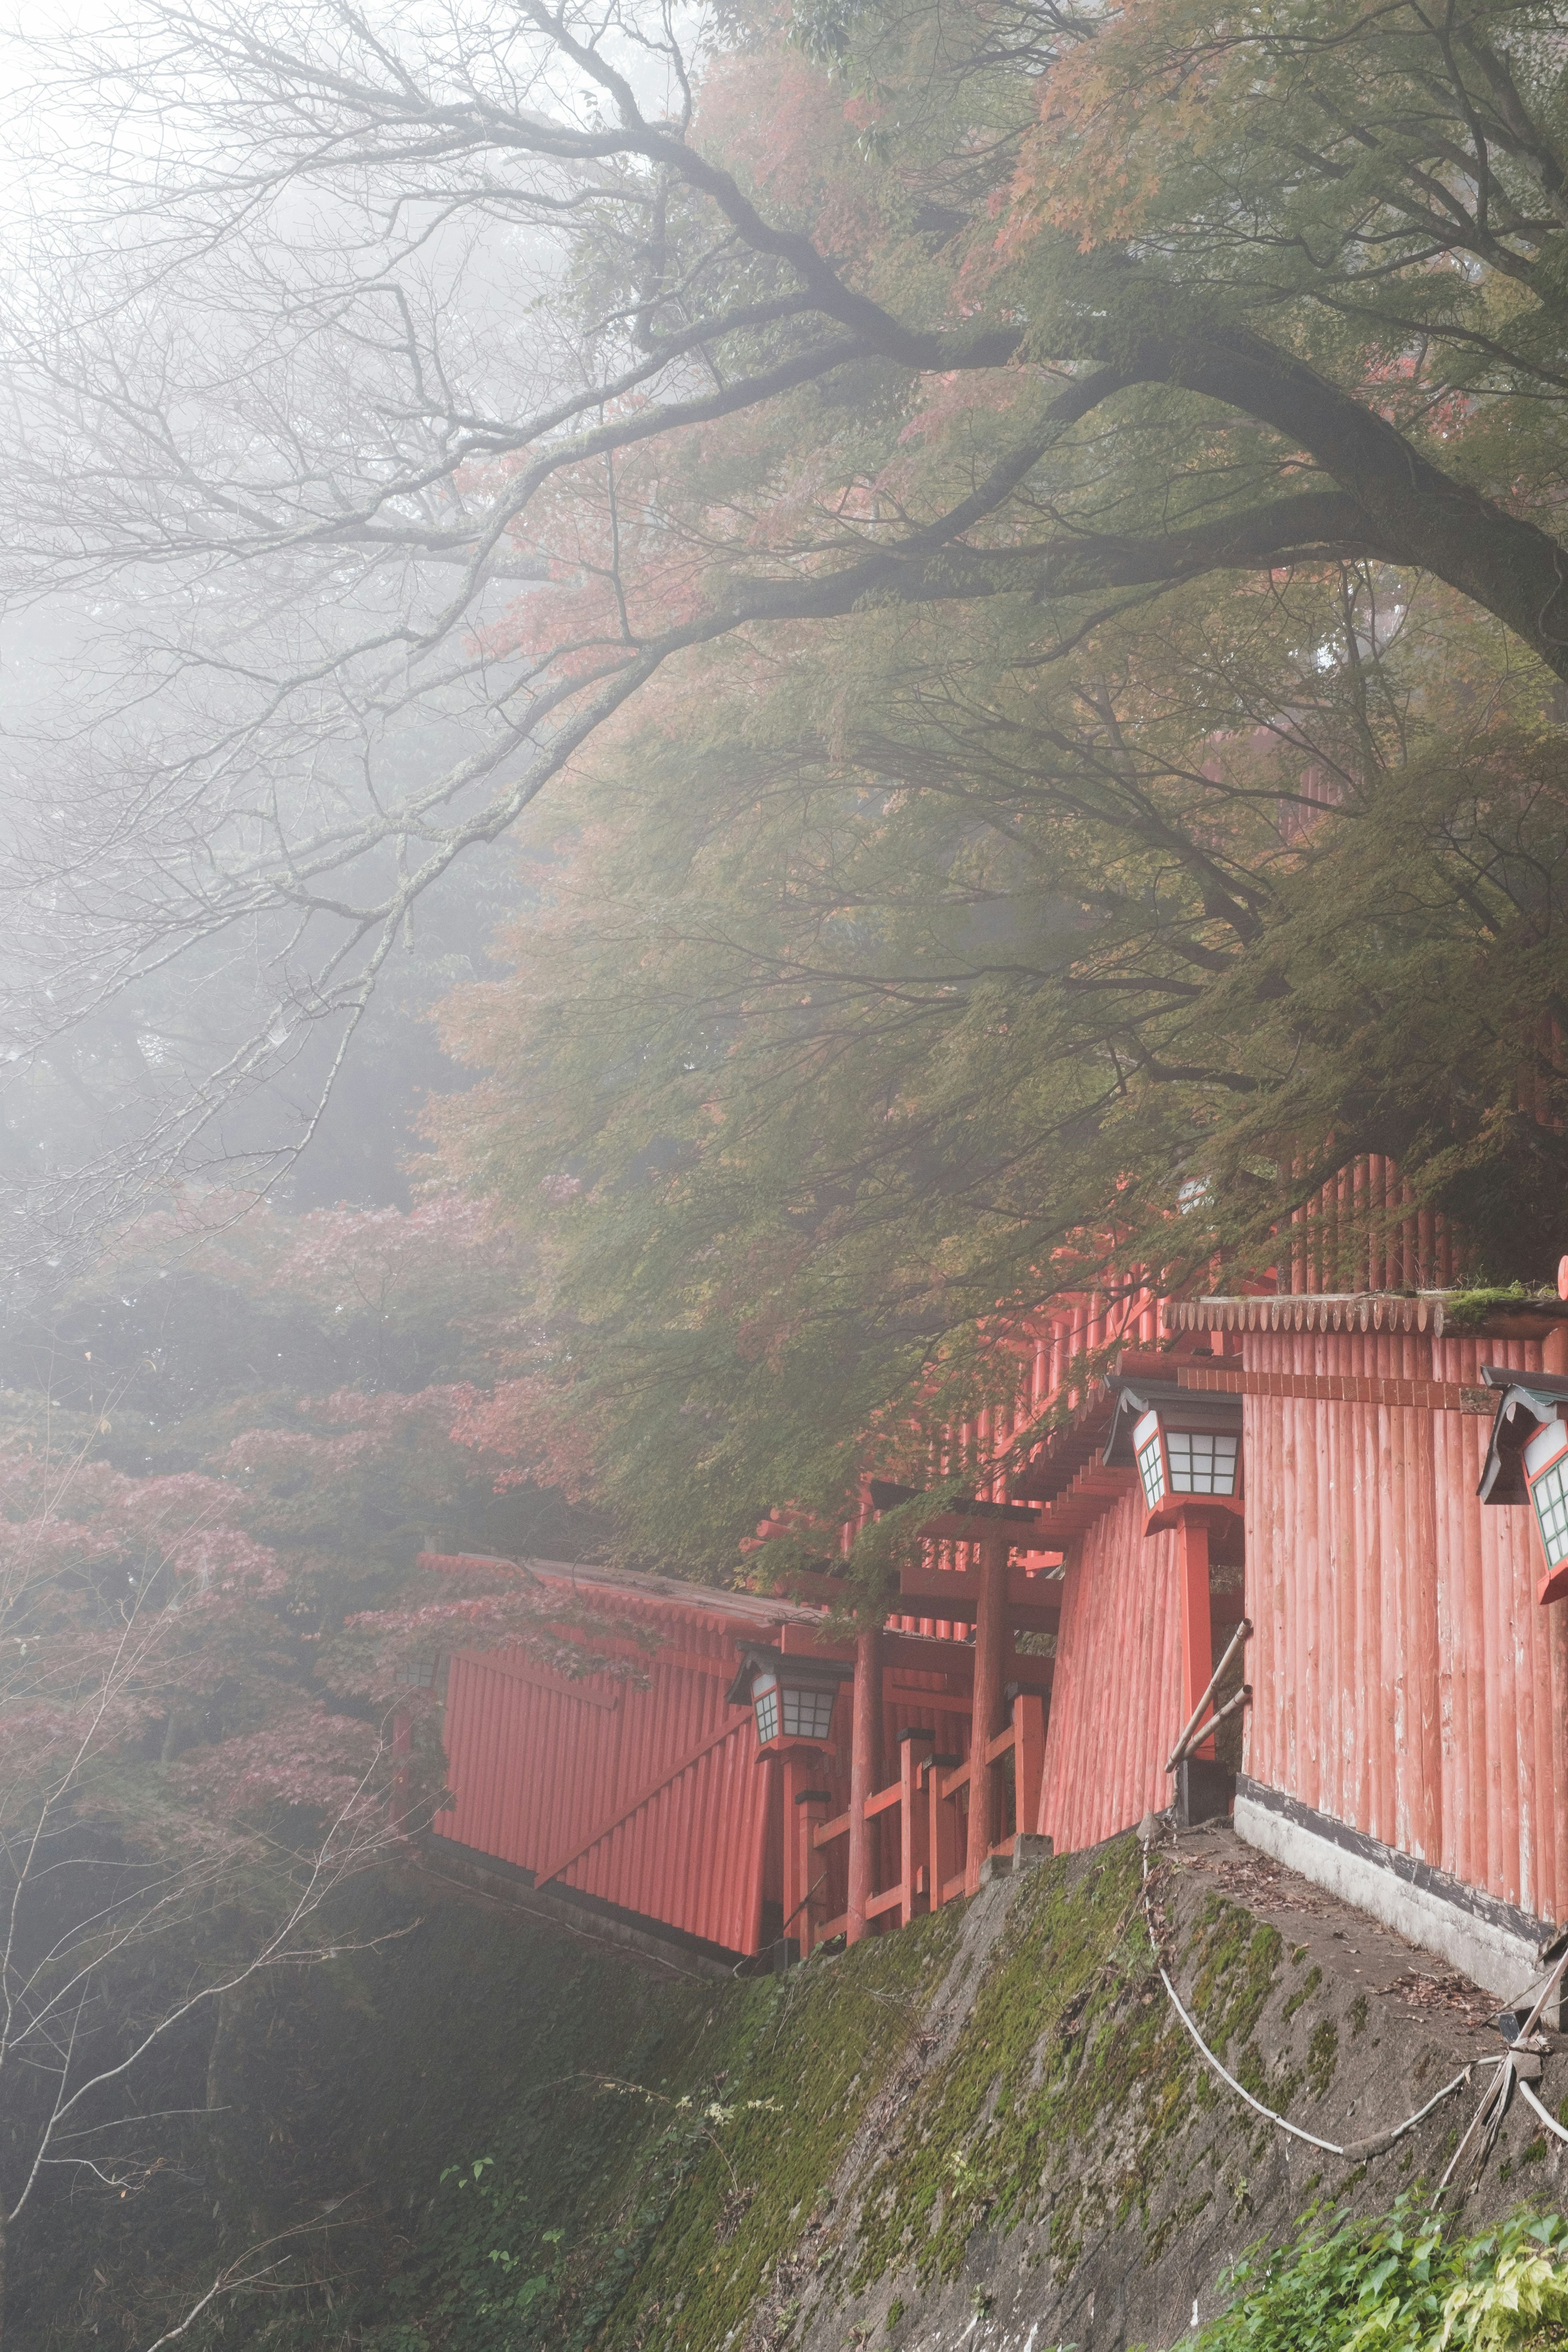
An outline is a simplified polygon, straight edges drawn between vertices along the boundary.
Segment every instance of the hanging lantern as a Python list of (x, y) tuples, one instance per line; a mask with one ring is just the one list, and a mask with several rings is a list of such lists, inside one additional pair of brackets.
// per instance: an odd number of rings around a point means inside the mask
[(1122, 1383), (1102, 1459), (1109, 1467), (1131, 1460), (1137, 1467), (1151, 1525), (1168, 1524), (1173, 1508), (1194, 1502), (1215, 1503), (1233, 1508), (1238, 1506), (1242, 1489), (1241, 1399), (1228, 1395), (1184, 1390), (1175, 1384), (1140, 1382), (1136, 1388)]
[(1545, 1373), (1521, 1375), (1501, 1367), (1482, 1367), (1482, 1378), (1488, 1386), (1503, 1391), (1496, 1412), (1487, 1458), (1478, 1492), (1484, 1505), (1531, 1505), (1546, 1570), (1537, 1591), (1542, 1606), (1568, 1596), (1568, 1377)]
[(400, 1687), (417, 1689), (429, 1695), (441, 1704), (445, 1704), (447, 1694), (449, 1660), (446, 1653), (427, 1653), (421, 1656), (404, 1661), (397, 1670), (396, 1682)]
[(771, 1648), (749, 1644), (728, 1696), (731, 1705), (752, 1705), (759, 1748), (771, 1754), (799, 1745), (825, 1748), (830, 1740), (835, 1703), (840, 1684), (853, 1678), (853, 1666), (835, 1661), (789, 1655)]

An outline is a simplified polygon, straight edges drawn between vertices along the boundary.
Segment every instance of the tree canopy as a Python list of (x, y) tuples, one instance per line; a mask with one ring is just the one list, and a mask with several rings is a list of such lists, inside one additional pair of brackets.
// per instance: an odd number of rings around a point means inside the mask
[(840, 1496), (857, 1434), (901, 1395), (935, 1415), (992, 1373), (978, 1319), (1143, 1265), (1180, 1282), (1224, 1253), (1237, 1279), (1271, 1263), (1279, 1222), (1342, 1160), (1376, 1150), (1469, 1231), (1489, 1273), (1538, 1278), (1555, 1245), (1563, 1176), (1562, 708), (1568, 628), (1559, 520), (1567, 146), (1561, 21), (1549, 6), (1085, 5), (826, 0), (788, 10), (476, 9), (442, 21), (283, 0), (270, 8), (155, 6), (52, 68), (112, 186), (38, 223), (5, 321), (25, 439), (9, 483), (12, 594), (109, 612), (121, 662), (90, 708), (29, 753), (45, 785), (13, 812), (19, 938), (39, 984), (19, 999), (18, 1051), (68, 1060), (113, 1007), (147, 1007), (182, 970), (212, 978), (209, 1036), (176, 1051), (149, 1014), (155, 1114), (23, 1186), (54, 1246), (149, 1171), (292, 1148), (235, 1121), (237, 1098), (292, 1070), (300, 1132), (424, 898), (451, 913), (510, 836), (523, 851), (507, 959), (456, 996), (446, 1036), (484, 1076), (436, 1121), (445, 1167), (540, 1240), (553, 1365), (636, 1539), (712, 1568), (761, 1504)]

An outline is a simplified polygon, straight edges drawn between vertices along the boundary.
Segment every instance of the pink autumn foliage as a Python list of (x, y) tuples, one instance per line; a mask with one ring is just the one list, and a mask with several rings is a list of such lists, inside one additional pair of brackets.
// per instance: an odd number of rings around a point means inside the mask
[(450, 1275), (459, 1265), (496, 1272), (509, 1254), (504, 1233), (488, 1206), (445, 1193), (406, 1212), (387, 1208), (368, 1211), (342, 1208), (311, 1212), (293, 1222), (289, 1244), (280, 1255), (276, 1279), (284, 1289), (312, 1289), (335, 1304), (355, 1297), (374, 1305), (392, 1287)]
[(280, 1804), (342, 1814), (369, 1810), (384, 1801), (374, 1769), (386, 1745), (374, 1724), (332, 1709), (321, 1700), (289, 1699), (275, 1707), (263, 1727), (200, 1749), (175, 1764), (169, 1776), (172, 1786), (218, 1818), (244, 1817)]
[(492, 1481), (498, 1494), (531, 1480), (558, 1492), (568, 1500), (581, 1500), (590, 1492), (598, 1430), (594, 1417), (570, 1390), (538, 1375), (500, 1381), (490, 1391), (468, 1390), (450, 1426), (455, 1443), (492, 1458), (499, 1464)]
[[(512, 1562), (480, 1561), (456, 1574), (415, 1565), (405, 1527), (439, 1530), (458, 1523), (478, 1474), (503, 1489), (531, 1478), (581, 1495), (591, 1470), (587, 1429), (545, 1378), (504, 1376), (497, 1387), (458, 1379), (409, 1392), (345, 1387), (317, 1396), (258, 1395), (222, 1409), (227, 1430), (201, 1471), (136, 1477), (96, 1455), (109, 1423), (72, 1424), (68, 1454), (52, 1447), (47, 1420), (0, 1435), (0, 1785), (37, 1790), (75, 1774), (100, 1810), (155, 1794), (190, 1834), (275, 1809), (385, 1806), (393, 1784), (409, 1787), (409, 1750), (393, 1763), (394, 1725), (411, 1723), (424, 1786), (440, 1788), (434, 1664), (454, 1649), (520, 1649), (563, 1673), (639, 1671), (637, 1632), (568, 1601)], [(457, 1360), (515, 1375), (530, 1296), (516, 1242), (486, 1209), (449, 1195), (409, 1212), (328, 1210), (290, 1221), (244, 1195), (210, 1193), (145, 1219), (121, 1241), (115, 1286), (187, 1268), (253, 1296), (285, 1296), (315, 1319), (357, 1318), (360, 1332), (401, 1316), (417, 1331), (460, 1332)], [(363, 1597), (391, 1591), (391, 1604), (367, 1611)]]
[(99, 1461), (60, 1459), (15, 1435), (0, 1447), (0, 1774), (24, 1780), (104, 1757), (171, 1716), (198, 1708), (219, 1681), (239, 1679), (258, 1654), (287, 1580), (275, 1552), (237, 1522), (237, 1494), (221, 1481), (192, 1474), (136, 1480)]

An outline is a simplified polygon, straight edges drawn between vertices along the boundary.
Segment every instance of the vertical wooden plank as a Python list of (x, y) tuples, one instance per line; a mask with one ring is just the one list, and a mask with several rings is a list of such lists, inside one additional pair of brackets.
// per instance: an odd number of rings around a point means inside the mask
[(796, 1798), (798, 1864), (804, 1907), (801, 1913), (801, 1950), (807, 1957), (820, 1937), (823, 1925), (832, 1914), (827, 1899), (830, 1891), (826, 1883), (828, 1874), (827, 1855), (815, 1845), (815, 1833), (830, 1817), (831, 1797), (818, 1788), (799, 1792)]
[(881, 1776), (880, 1736), (881, 1732), (884, 1638), (881, 1625), (864, 1627), (857, 1635), (852, 1720), (846, 1941), (854, 1945), (869, 1930), (865, 1908), (873, 1891), (875, 1837), (875, 1822), (866, 1818), (866, 1801), (879, 1787)]
[(1013, 1721), (1015, 1728), (1016, 1819), (1019, 1831), (1031, 1830), (1038, 1814), (1044, 1759), (1046, 1714), (1044, 1699), (1037, 1693), (1021, 1692), (1013, 1700)]
[[(900, 1919), (902, 1926), (930, 1907), (929, 1808), (921, 1784), (922, 1769), (934, 1747), (934, 1734), (922, 1728), (911, 1727), (901, 1735), (900, 1744), (900, 1881), (901, 1892)], [(928, 1892), (918, 1893), (918, 1882), (924, 1875)]]
[[(1210, 1573), (1210, 1535), (1200, 1507), (1199, 1512), (1184, 1513), (1177, 1532), (1176, 1574), (1180, 1632), (1181, 1723), (1189, 1722), (1214, 1670), (1209, 1580)], [(1209, 1738), (1194, 1752), (1202, 1759), (1213, 1760), (1215, 1751), (1214, 1738)]]
[(969, 1817), (964, 1864), (967, 1893), (978, 1892), (981, 1870), (992, 1843), (991, 1774), (985, 1748), (990, 1738), (1002, 1727), (1004, 1709), (1003, 1689), (1006, 1637), (1005, 1595), (1008, 1549), (1005, 1535), (988, 1535), (978, 1547), (980, 1557), (975, 1633), (970, 1762)]

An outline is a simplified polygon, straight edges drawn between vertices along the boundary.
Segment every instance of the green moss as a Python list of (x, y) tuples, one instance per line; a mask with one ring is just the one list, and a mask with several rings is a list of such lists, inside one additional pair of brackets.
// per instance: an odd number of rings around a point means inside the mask
[(1314, 2093), (1321, 2097), (1328, 2091), (1337, 2069), (1338, 2056), (1338, 2034), (1331, 2021), (1324, 2019), (1314, 2030), (1309, 2042), (1307, 2074)]
[(1555, 1290), (1529, 1289), (1521, 1282), (1507, 1286), (1479, 1287), (1468, 1291), (1449, 1293), (1443, 1301), (1443, 1322), (1445, 1332), (1474, 1331), (1483, 1326), (1492, 1314), (1541, 1305), (1558, 1306)]
[(1357, 1995), (1347, 2013), (1352, 2031), (1352, 2038), (1358, 2038), (1366, 2027), (1369, 2016), (1369, 2006), (1367, 1995), (1363, 1992)]
[[(623, 2343), (700, 2352), (722, 2342), (737, 2313), (761, 2301), (774, 2265), (796, 2248), (808, 2230), (825, 2242), (813, 2258), (816, 2268), (833, 2263), (840, 2253), (826, 2201), (827, 2186), (889, 2071), (924, 2020), (923, 1985), (945, 1966), (962, 1923), (962, 1906), (952, 1906), (898, 1934), (868, 1940), (831, 1966), (813, 1965), (781, 1979), (736, 1989), (717, 2048), (728, 2105), (754, 2101), (672, 2188), (636, 2264), (636, 2293), (619, 2297), (589, 2331), (605, 2352)], [(729, 2237), (717, 2238), (737, 2183), (750, 2192)]]
[(1287, 2065), (1268, 2084), (1268, 2102), (1277, 2114), (1287, 2116), (1306, 2075), (1306, 2069), (1290, 2068)]
[(1163, 2259), (1173, 2239), (1203, 2212), (1212, 2201), (1213, 2190), (1206, 2190), (1193, 2199), (1174, 2204), (1160, 2224), (1150, 2235), (1145, 2247), (1143, 2260), (1145, 2268), (1154, 2269)]
[[(1168, 2142), (1192, 2107), (1194, 2054), (1159, 1986), (1140, 1900), (1141, 1854), (1129, 1837), (1108, 1846), (1090, 1870), (1065, 1861), (1039, 1865), (1016, 1900), (968, 2021), (949, 2055), (912, 2092), (864, 2213), (849, 2290), (862, 2293), (890, 2270), (909, 2262), (922, 2284), (956, 2276), (976, 2228), (1008, 2231), (1027, 2217), (1048, 2215), (1051, 2267), (1059, 2278), (1075, 2267), (1085, 2231), (1147, 2205), (1148, 2192), (1168, 2160)], [(1116, 2116), (1136, 2154), (1114, 2179), (1102, 2179), (1094, 2161)]]
[(1285, 2002), (1282, 2014), (1286, 2020), (1292, 2018), (1319, 1988), (1322, 1979), (1321, 1968), (1314, 1965), (1295, 1993)]
[(1258, 1925), (1245, 1910), (1216, 1895), (1205, 1904), (1188, 1950), (1195, 1970), (1192, 2007), (1211, 2047), (1223, 2059), (1232, 2040), (1238, 2045), (1247, 2042), (1274, 1986), (1283, 1954), (1283, 1941), (1274, 1927)]

